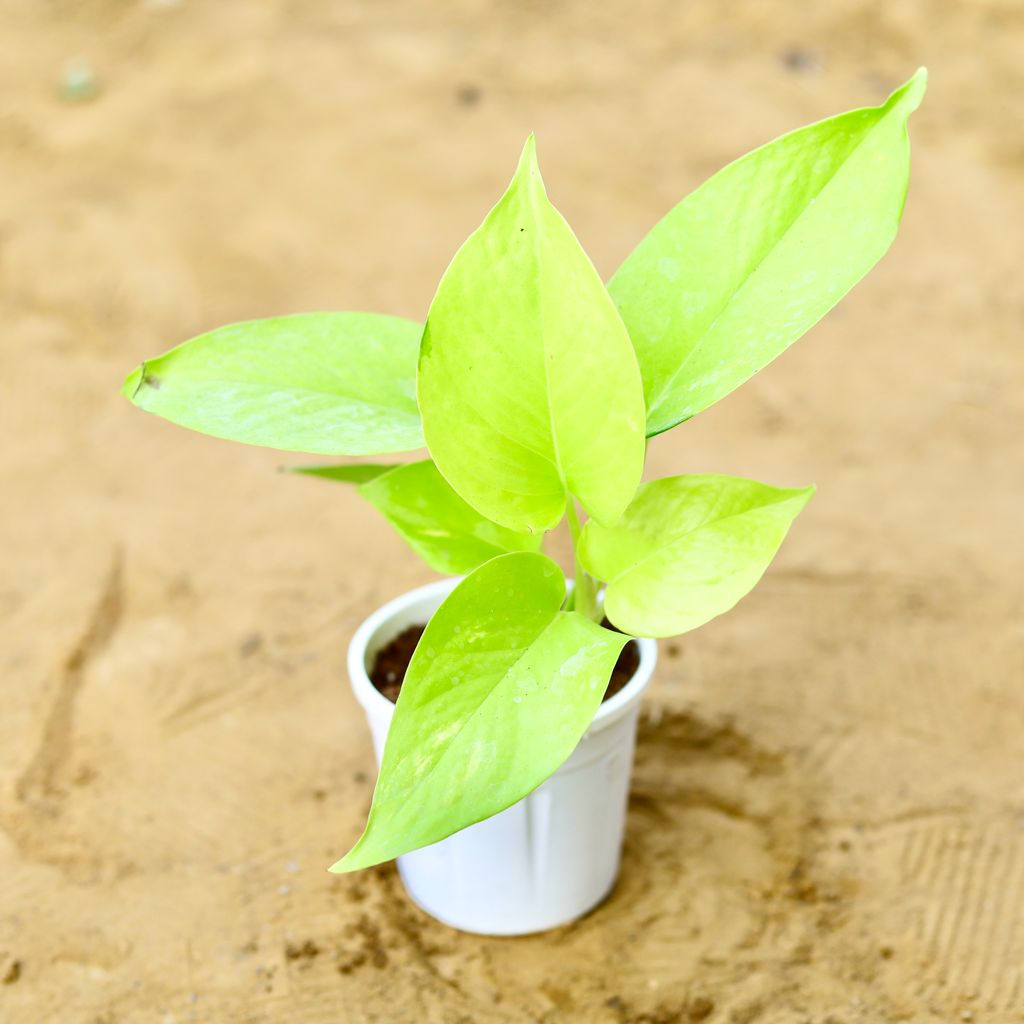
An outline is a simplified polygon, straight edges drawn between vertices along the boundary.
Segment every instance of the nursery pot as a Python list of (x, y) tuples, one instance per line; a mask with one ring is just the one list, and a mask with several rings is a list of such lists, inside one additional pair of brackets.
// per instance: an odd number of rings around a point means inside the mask
[[(567, 761), (543, 784), (510, 808), (432, 845), (397, 858), (398, 869), (409, 897), (427, 913), (456, 929), (487, 935), (519, 935), (554, 928), (582, 916), (601, 902), (612, 889), (618, 873), (640, 698), (653, 673), (657, 656), (656, 641), (639, 638), (640, 664), (628, 685), (601, 706), (587, 732)], [(425, 624), (460, 580), (453, 579), (422, 586), (384, 605), (358, 628), (348, 650), (348, 671), (354, 693), (367, 714), (379, 765), (395, 705), (378, 691), (367, 674), (378, 651), (410, 625)]]

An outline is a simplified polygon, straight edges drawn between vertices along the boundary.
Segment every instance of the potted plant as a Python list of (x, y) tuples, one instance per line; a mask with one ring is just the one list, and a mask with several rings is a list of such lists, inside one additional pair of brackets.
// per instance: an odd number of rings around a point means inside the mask
[[(368, 618), (351, 643), (348, 666), (352, 685), (369, 718), (381, 768), (365, 833), (331, 870), (349, 872), (395, 858), (411, 896), (436, 917), (470, 931), (512, 935), (548, 928), (580, 916), (604, 897), (616, 879), (639, 699), (655, 665), (655, 638), (685, 633), (729, 609), (757, 583), (811, 493), (717, 475), (683, 475), (641, 483), (647, 439), (695, 416), (760, 370), (826, 313), (881, 257), (897, 233), (910, 171), (906, 123), (926, 89), (923, 69), (880, 106), (856, 110), (787, 134), (732, 163), (676, 206), (646, 236), (605, 286), (544, 189), (530, 137), (508, 191), (451, 260), (424, 324), (366, 313), (301, 314), (222, 327), (144, 363), (128, 377), (123, 391), (137, 406), (195, 430), (248, 443), (320, 455), (369, 456), (428, 448), (429, 460), (302, 467), (300, 472), (355, 484), (435, 570), (454, 577), (401, 596)], [(574, 544), (572, 581), (540, 550), (546, 533), (566, 522)], [(626, 677), (604, 701), (614, 666)], [(385, 654), (391, 677), (370, 679)]]

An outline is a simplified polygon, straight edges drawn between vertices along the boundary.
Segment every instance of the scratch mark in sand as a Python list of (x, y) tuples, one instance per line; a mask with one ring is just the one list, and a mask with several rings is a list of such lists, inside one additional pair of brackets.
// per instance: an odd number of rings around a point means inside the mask
[(123, 556), (118, 550), (114, 555), (106, 579), (83, 631), (63, 662), (55, 695), (49, 708), (35, 753), (17, 781), (15, 791), (20, 801), (50, 797), (56, 793), (55, 779), (70, 755), (76, 701), (84, 682), (89, 664), (106, 648), (116, 631), (123, 611)]

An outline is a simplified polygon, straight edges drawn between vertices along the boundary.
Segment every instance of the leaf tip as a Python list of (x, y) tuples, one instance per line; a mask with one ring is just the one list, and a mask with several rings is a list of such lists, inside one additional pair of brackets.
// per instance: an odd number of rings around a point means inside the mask
[(536, 151), (536, 136), (531, 132), (528, 136), (523, 146), (515, 177), (518, 180), (526, 180), (537, 183), (543, 188)]
[(121, 386), (120, 393), (133, 402), (144, 381), (145, 369), (145, 363), (143, 363), (128, 375)]
[(371, 866), (375, 861), (359, 856), (361, 840), (341, 858), (328, 867), (328, 872), (334, 874), (345, 874)]
[(928, 80), (928, 70), (923, 66), (918, 68), (912, 77), (905, 83), (892, 93), (886, 102), (885, 106), (890, 109), (899, 108), (906, 118), (919, 107), (926, 91)]
[(804, 487), (795, 489), (792, 491), (788, 500), (792, 509), (794, 509), (792, 516), (795, 519), (807, 506), (816, 494), (817, 488), (814, 484)]

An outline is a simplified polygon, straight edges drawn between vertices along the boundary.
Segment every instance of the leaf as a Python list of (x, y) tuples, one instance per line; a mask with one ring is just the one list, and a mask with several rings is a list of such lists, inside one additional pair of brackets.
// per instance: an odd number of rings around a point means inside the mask
[(616, 627), (634, 635), (660, 637), (686, 632), (729, 610), (756, 585), (779, 548), (794, 518), (812, 497), (815, 488), (781, 489), (743, 479), (717, 475), (686, 475), (645, 483), (618, 525), (610, 529), (590, 520), (583, 529), (579, 557), (586, 570), (607, 583), (604, 612)]
[(512, 529), (545, 530), (556, 526), (565, 511), (568, 491), (578, 496), (590, 516), (613, 523), (630, 501), (639, 482), (644, 455), (644, 407), (639, 372), (628, 335), (598, 275), (571, 230), (546, 196), (530, 137), (510, 187), (479, 228), (459, 250), (445, 274), (430, 309), (420, 354), (418, 393), (428, 447), (442, 474), (462, 497), (486, 517)]
[(319, 454), (360, 455), (407, 451), (424, 445), (415, 396), (415, 368), (422, 326), (408, 320), (375, 314), (343, 312), (299, 314), (228, 325), (181, 344), (160, 357), (145, 362), (127, 378), (121, 392), (141, 408), (183, 426), (218, 437), (274, 448)]
[(299, 472), (352, 482), (360, 469), (366, 477), (358, 491), (385, 516), (407, 543), (436, 571), (447, 574), (465, 574), (493, 557), (512, 551), (537, 551), (542, 541), (542, 535), (511, 531), (484, 518), (457, 495), (429, 459), (400, 466), (371, 465), (299, 468)]
[(288, 467), (287, 472), (318, 477), (330, 480), (358, 485), (363, 484), (397, 468), (399, 464), (378, 464), (366, 462), (340, 465), (306, 466)]
[(927, 81), (923, 68), (880, 107), (855, 110), (787, 134), (730, 164), (681, 202), (652, 229), (615, 274), (608, 286), (634, 342), (644, 382), (648, 436), (653, 436), (697, 414), (739, 386), (788, 347), (837, 303), (884, 254), (895, 236), (904, 206), (909, 172), (908, 116), (919, 106)]
[(558, 566), (542, 554), (516, 553), (493, 558), (458, 585), (428, 624), (411, 661), (391, 725), (366, 830), (356, 846), (330, 870), (340, 873), (367, 867), (440, 840), (517, 802), (552, 774), (574, 750), (600, 705), (613, 666), (628, 637), (605, 629), (577, 613), (560, 611), (566, 584)]

